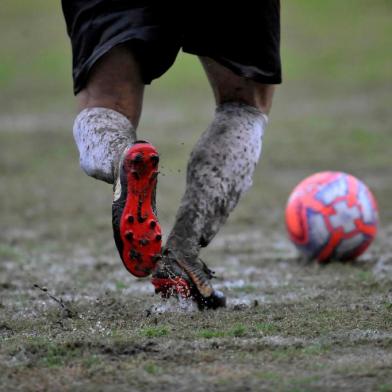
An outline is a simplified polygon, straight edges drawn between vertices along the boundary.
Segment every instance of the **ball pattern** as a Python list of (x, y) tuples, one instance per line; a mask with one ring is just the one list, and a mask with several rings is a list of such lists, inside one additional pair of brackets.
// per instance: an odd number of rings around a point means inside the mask
[(288, 200), (286, 208), (286, 225), (289, 237), (303, 255), (310, 259), (316, 259), (322, 263), (332, 259), (341, 260), (350, 260), (354, 259), (364, 252), (373, 240), (377, 232), (378, 218), (378, 210), (376, 200), (366, 185), (354, 176), (341, 172), (328, 171), (314, 174), (299, 183), (292, 192)]

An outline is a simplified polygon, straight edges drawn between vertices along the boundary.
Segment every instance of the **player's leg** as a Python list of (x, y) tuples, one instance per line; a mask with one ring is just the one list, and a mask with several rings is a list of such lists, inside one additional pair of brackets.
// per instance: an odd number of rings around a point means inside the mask
[(94, 65), (90, 72), (85, 86), (77, 95), (78, 104), (80, 112), (74, 123), (74, 137), (80, 153), (80, 164), (82, 168), (88, 175), (110, 183), (114, 182), (119, 159), (124, 150), (136, 141), (136, 129), (141, 114), (144, 86), (139, 66), (128, 46), (122, 45), (113, 48)]
[(180, 36), (171, 7), (160, 4), (145, 4), (126, 1), (86, 0), (62, 0), (63, 11), (72, 46), (74, 90), (78, 97), (80, 112), (74, 123), (74, 135), (80, 154), (80, 162), (83, 169), (89, 175), (109, 183), (114, 183), (114, 194), (112, 208), (114, 237), (118, 250), (126, 268), (136, 276), (145, 276), (149, 274), (159, 258), (161, 249), (161, 235), (155, 212), (155, 191), (158, 161), (158, 154), (151, 144), (144, 142), (136, 142), (136, 130), (141, 111), (144, 86), (163, 74), (173, 63), (180, 47)]
[[(170, 234), (166, 246), (166, 257), (181, 278), (176, 287), (184, 292), (187, 280), (191, 287), (190, 292), (202, 306), (215, 307), (224, 305), (224, 297), (211, 286), (210, 280), (212, 276), (211, 271), (197, 259), (201, 248), (207, 246), (227, 219), (230, 213), (234, 209), (243, 193), (250, 188), (255, 167), (260, 157), (263, 133), (268, 121), (267, 114), (271, 108), (274, 86), (258, 83), (235, 74), (231, 71), (210, 58), (201, 58), (204, 67), (216, 99), (217, 108), (213, 121), (194, 147), (188, 163), (186, 190), (181, 202), (173, 229)], [(165, 272), (159, 270), (155, 277), (165, 277)], [(154, 280), (158, 288), (162, 281)], [(178, 266), (187, 273), (182, 273)], [(167, 266), (166, 271), (171, 267)], [(192, 289), (193, 284), (196, 290)]]
[[(251, 186), (253, 171), (261, 153), (262, 135), (267, 122), (267, 114), (271, 106), (273, 91), (272, 85), (281, 83), (281, 70), (279, 49), (280, 33), (280, 0), (266, 0), (261, 2), (249, 2), (241, 6), (226, 4), (224, 19), (220, 7), (209, 7), (208, 12), (198, 3), (191, 4), (187, 9), (185, 14), (183, 51), (203, 57), (202, 61), (217, 101), (217, 109), (213, 120), (192, 151), (188, 165), (186, 190), (179, 209), (173, 229), (168, 238), (164, 260), (168, 270), (172, 269), (184, 281), (190, 282), (191, 291), (197, 300), (209, 307), (215, 307), (224, 305), (224, 299), (214, 290), (209, 281), (211, 273), (203, 263), (198, 262), (198, 254), (201, 247), (208, 245), (237, 203), (242, 194)], [(165, 275), (156, 273), (157, 278)], [(203, 25), (200, 29), (200, 20)]]
[(126, 268), (134, 275), (140, 277), (149, 275), (159, 259), (161, 251), (161, 232), (155, 212), (155, 192), (158, 161), (159, 157), (153, 146), (148, 143), (136, 141), (136, 127), (140, 118), (144, 88), (139, 65), (129, 47), (124, 45), (113, 48), (95, 64), (89, 75), (86, 85), (77, 96), (81, 111), (75, 120), (74, 135), (80, 154), (81, 167), (89, 175), (101, 180), (114, 184), (114, 194), (112, 208), (112, 217), (114, 238), (121, 258)]
[[(268, 121), (267, 115), (271, 107), (274, 86), (263, 84), (241, 77), (209, 58), (201, 58), (215, 96), (217, 107), (213, 121), (194, 147), (188, 163), (187, 182), (186, 191), (172, 232), (169, 238), (168, 245), (177, 242), (175, 238), (180, 238), (180, 242), (186, 240), (185, 235), (191, 226), (194, 235), (190, 236), (192, 243), (191, 249), (198, 246), (207, 246), (238, 201), (241, 195), (250, 188), (255, 167), (260, 157), (263, 133)], [(191, 215), (195, 216), (191, 225), (188, 224)], [(193, 215), (187, 211), (194, 211)]]

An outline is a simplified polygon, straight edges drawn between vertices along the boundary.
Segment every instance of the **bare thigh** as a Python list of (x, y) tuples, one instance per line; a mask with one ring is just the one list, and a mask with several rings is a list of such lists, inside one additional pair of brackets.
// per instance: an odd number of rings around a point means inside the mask
[(122, 45), (114, 48), (107, 53), (95, 64), (90, 72), (86, 87), (77, 95), (78, 105), (80, 111), (86, 108), (97, 107), (102, 107), (114, 110), (119, 112), (127, 117), (136, 129), (139, 121), (142, 108), (144, 88), (139, 65), (131, 51), (127, 46)]
[(255, 107), (267, 115), (271, 108), (275, 86), (273, 85), (261, 84), (254, 81), (237, 75), (233, 72), (212, 59), (207, 57), (199, 57), (206, 73), (213, 91), (217, 105), (227, 102), (242, 102)]

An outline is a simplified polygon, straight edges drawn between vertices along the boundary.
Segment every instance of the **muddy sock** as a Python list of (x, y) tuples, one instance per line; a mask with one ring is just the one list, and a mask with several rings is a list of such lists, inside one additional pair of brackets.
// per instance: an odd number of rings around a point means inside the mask
[(176, 218), (175, 224), (167, 242), (167, 248), (180, 252), (183, 256), (192, 258), (197, 255), (201, 247), (207, 246), (236, 205), (241, 195), (251, 187), (253, 173), (261, 152), (263, 131), (268, 121), (267, 116), (255, 108), (241, 103), (225, 103), (218, 107), (213, 121), (208, 129), (201, 137), (192, 151), (188, 164), (186, 190), (181, 202)]
[(88, 108), (81, 111), (75, 120), (73, 130), (74, 137), (80, 154), (80, 165), (86, 174), (95, 178), (113, 184), (118, 162), (121, 155), (125, 148), (134, 143), (136, 139), (136, 132), (128, 119), (122, 114), (110, 109), (102, 108)]

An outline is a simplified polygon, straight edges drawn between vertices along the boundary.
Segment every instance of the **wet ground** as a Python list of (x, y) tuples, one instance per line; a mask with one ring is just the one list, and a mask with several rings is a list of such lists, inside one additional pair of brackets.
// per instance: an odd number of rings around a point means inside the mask
[[(18, 84), (5, 88), (9, 97), (0, 115), (0, 390), (44, 391), (48, 390), (229, 391), (392, 391), (392, 237), (391, 82), (381, 54), (388, 48), (387, 3), (379, 1), (369, 11), (363, 1), (348, 33), (344, 21), (336, 20), (334, 49), (322, 49), (324, 78), (302, 59), (305, 55), (319, 67), (318, 59), (306, 37), (308, 27), (303, 18), (310, 12), (305, 2), (297, 8), (285, 8), (287, 43), (284, 49), (288, 80), (278, 91), (265, 138), (263, 156), (255, 176), (254, 187), (245, 196), (225, 227), (201, 256), (217, 274), (215, 284), (228, 296), (228, 308), (219, 310), (199, 312), (192, 304), (164, 301), (155, 296), (149, 280), (137, 280), (127, 273), (117, 255), (111, 233), (111, 190), (109, 186), (88, 178), (80, 171), (70, 129), (73, 121), (71, 96), (63, 80), (52, 94), (56, 99), (38, 102), (28, 90), (24, 96)], [(356, 263), (320, 265), (301, 261), (286, 236), (283, 219), (285, 202), (293, 186), (309, 174), (326, 169), (347, 171), (359, 177), (369, 185), (379, 202), (381, 222), (379, 234), (373, 246)], [(200, 67), (184, 57), (175, 77), (171, 76), (148, 90), (139, 136), (151, 140), (160, 151), (162, 163), (158, 195), (159, 216), (167, 235), (183, 190), (186, 160), (192, 145), (211, 119), (214, 106)], [(366, 59), (363, 46), (377, 49), (367, 70), (349, 67), (353, 58)], [(328, 31), (329, 23), (323, 15), (315, 13), (319, 31)], [(360, 41), (354, 33), (369, 25), (374, 27), (365, 41)], [(339, 52), (338, 35), (346, 36), (351, 52)], [(341, 2), (332, 2), (324, 11), (331, 16)], [(48, 82), (43, 87), (43, 96), (55, 88)], [(298, 58), (289, 51), (294, 50), (302, 54)], [(297, 25), (296, 35), (287, 34)], [(188, 77), (191, 84), (183, 86)]]

